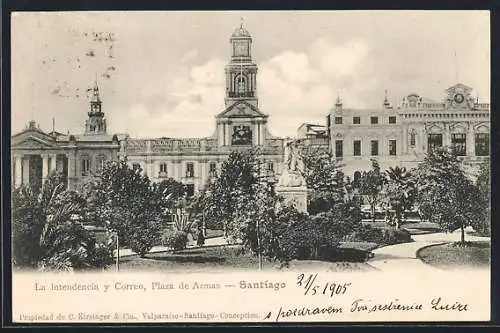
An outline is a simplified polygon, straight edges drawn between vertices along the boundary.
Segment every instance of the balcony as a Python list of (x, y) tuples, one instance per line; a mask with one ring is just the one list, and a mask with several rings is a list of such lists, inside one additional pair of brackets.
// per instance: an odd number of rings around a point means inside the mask
[(252, 91), (248, 92), (228, 92), (228, 97), (231, 98), (251, 98), (255, 97), (255, 93)]
[(168, 176), (167, 172), (160, 171), (158, 175), (158, 178), (168, 178)]

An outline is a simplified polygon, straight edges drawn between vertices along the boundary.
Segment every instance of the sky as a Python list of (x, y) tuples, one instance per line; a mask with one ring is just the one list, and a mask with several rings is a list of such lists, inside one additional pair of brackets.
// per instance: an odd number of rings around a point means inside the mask
[(203, 137), (213, 135), (215, 128), (215, 115), (223, 111), (225, 87), (224, 68), (230, 57), (230, 36), (243, 20), (253, 39), (252, 56), (259, 67), (257, 92), (261, 111), (269, 115), (269, 131), (276, 136), (293, 136), (302, 122), (324, 124), (326, 116), (340, 95), (346, 108), (376, 108), (381, 107), (386, 89), (389, 100), (395, 105), (403, 96), (413, 93), (438, 101), (443, 99), (445, 89), (459, 82), (474, 88), (473, 93), (482, 102), (490, 101), (490, 38), (489, 13), (484, 11), (272, 11), (178, 12), (34, 12), (13, 13), (11, 22), (12, 80), (12, 133), (20, 132), (32, 118), (46, 131), (51, 131), (55, 120), (56, 131), (82, 134), (87, 117), (89, 96), (86, 90), (98, 81), (109, 133), (127, 133), (134, 137)]

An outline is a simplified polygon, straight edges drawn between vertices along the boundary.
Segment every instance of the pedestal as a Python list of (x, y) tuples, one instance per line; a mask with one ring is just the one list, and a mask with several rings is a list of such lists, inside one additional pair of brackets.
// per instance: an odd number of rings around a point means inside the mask
[(307, 212), (307, 188), (304, 186), (297, 187), (285, 186), (277, 186), (276, 189), (277, 194), (283, 196), (285, 204), (293, 204), (299, 211), (303, 212)]

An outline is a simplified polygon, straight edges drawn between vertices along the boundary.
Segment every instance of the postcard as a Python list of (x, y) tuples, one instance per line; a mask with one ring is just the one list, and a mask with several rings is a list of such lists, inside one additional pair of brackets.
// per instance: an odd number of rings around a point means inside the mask
[(490, 26), (488, 11), (114, 11), (69, 12), (13, 12), (11, 17), (12, 109), (11, 164), (12, 228), (12, 320), (13, 324), (42, 323), (193, 323), (378, 322), (490, 321), (491, 218), (490, 213)]

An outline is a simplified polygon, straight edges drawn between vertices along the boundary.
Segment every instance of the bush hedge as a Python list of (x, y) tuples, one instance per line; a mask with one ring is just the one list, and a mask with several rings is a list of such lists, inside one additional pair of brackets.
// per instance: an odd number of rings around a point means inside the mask
[(363, 225), (354, 232), (351, 238), (358, 241), (373, 242), (379, 244), (383, 246), (404, 243), (412, 241), (411, 234), (406, 230), (402, 229), (398, 229), (390, 227), (382, 228), (374, 228), (369, 225)]
[(186, 232), (182, 231), (166, 229), (163, 234), (162, 237), (162, 245), (168, 247), (172, 248), (175, 251), (185, 249), (187, 245), (188, 239), (188, 235)]

